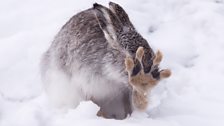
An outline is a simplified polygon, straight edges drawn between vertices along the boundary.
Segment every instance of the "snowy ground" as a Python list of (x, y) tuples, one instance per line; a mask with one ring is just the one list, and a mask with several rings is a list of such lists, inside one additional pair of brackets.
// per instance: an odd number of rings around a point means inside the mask
[[(80, 1), (76, 0), (45, 0), (41, 1), (37, 0), (9, 0), (0, 2), (0, 105), (0, 126), (82, 126), (89, 125), (93, 126), (104, 125), (110, 126), (111, 125), (121, 126), (128, 125), (137, 126), (141, 125), (150, 126), (224, 126), (224, 21), (224, 0), (138, 0), (132, 1), (128, 0), (116, 1), (124, 7), (129, 14), (131, 19), (140, 33), (148, 40), (150, 44), (155, 50), (160, 49), (165, 54), (162, 67), (170, 68), (173, 73), (171, 78), (162, 82), (154, 89), (150, 98), (151, 103), (148, 109), (147, 113), (133, 114), (133, 116), (121, 121), (100, 118), (95, 115), (99, 107), (90, 102), (81, 103), (77, 109), (72, 109), (66, 112), (61, 112), (51, 108), (43, 92), (39, 72), (39, 63), (41, 54), (48, 48), (54, 36), (59, 30), (62, 25), (72, 16), (78, 12), (92, 6), (93, 0), (85, 0)], [(102, 0), (95, 0), (102, 4), (107, 5), (108, 1)]]

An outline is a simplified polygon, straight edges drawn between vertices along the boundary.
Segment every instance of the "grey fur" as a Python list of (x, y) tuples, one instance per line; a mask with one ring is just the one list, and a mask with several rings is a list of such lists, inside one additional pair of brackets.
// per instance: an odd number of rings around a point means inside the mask
[[(124, 60), (127, 54), (134, 57), (135, 53), (139, 46), (145, 47), (145, 55), (143, 58), (144, 71), (147, 73), (151, 71), (152, 61), (154, 54), (148, 43), (135, 29), (124, 10), (117, 4), (110, 2), (110, 9), (98, 4), (94, 4), (94, 7), (79, 13), (74, 16), (62, 27), (60, 31), (55, 37), (50, 47), (44, 55), (42, 61), (41, 69), (43, 78), (47, 78), (46, 73), (51, 67), (52, 63), (69, 78), (75, 77), (74, 73), (84, 70), (88, 73), (86, 79), (87, 80), (91, 78), (100, 78), (101, 81), (106, 82), (105, 85), (109, 85), (117, 89), (117, 94), (111, 94), (102, 99), (93, 94), (84, 100), (91, 100), (100, 106), (105, 115), (106, 118), (110, 118), (123, 119), (132, 112), (131, 98), (130, 95), (132, 90), (128, 83), (128, 76), (125, 70)], [(118, 71), (121, 78), (112, 79), (104, 69), (108, 64), (112, 66), (111, 70)], [(105, 12), (109, 15), (111, 22), (105, 16)]]

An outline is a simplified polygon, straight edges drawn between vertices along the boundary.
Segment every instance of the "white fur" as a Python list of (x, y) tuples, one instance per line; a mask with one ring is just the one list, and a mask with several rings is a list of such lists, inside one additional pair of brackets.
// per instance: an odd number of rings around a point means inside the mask
[[(67, 75), (62, 71), (58, 69), (57, 69), (56, 65), (52, 64), (50, 68), (48, 68), (47, 72), (46, 72), (44, 81), (45, 83), (45, 88), (51, 102), (55, 107), (60, 108), (66, 109), (67, 108), (74, 108), (78, 106), (80, 102), (80, 101), (87, 100), (92, 100), (90, 99), (94, 97), (94, 98), (99, 100), (102, 99), (106, 99), (111, 97), (111, 95), (118, 95), (122, 93), (122, 89), (126, 87), (128, 85), (124, 85), (123, 81), (126, 81), (124, 80), (118, 80), (118, 81), (120, 85), (114, 86), (114, 83), (105, 79), (100, 78), (102, 77), (97, 77), (94, 75), (90, 73), (88, 68), (84, 68), (80, 70), (76, 70), (76, 67), (80, 65), (77, 62), (74, 66), (72, 77), (71, 77)], [(120, 77), (120, 76), (119, 72), (115, 70), (112, 70), (110, 65), (105, 67), (108, 74), (108, 79), (109, 77), (113, 79)]]
[(71, 81), (69, 77), (55, 66), (56, 65), (53, 65), (46, 71), (44, 79), (45, 89), (50, 101), (52, 104), (54, 106), (58, 108), (69, 108), (78, 106), (79, 103), (82, 99), (79, 93), (78, 92), (77, 88), (74, 87), (74, 85), (71, 85)]
[(108, 33), (113, 33), (110, 35), (114, 41), (117, 41), (117, 39), (114, 28), (113, 27), (112, 22), (108, 13), (105, 9), (101, 9), (101, 11), (102, 11), (104, 16), (108, 22), (109, 24), (107, 27), (108, 31), (111, 31)]
[(128, 79), (128, 78), (123, 75), (125, 74), (122, 74), (120, 69), (118, 68), (116, 68), (116, 66), (112, 64), (109, 63), (105, 65), (104, 68), (104, 74), (107, 75), (107, 78), (115, 81), (118, 83), (121, 83), (126, 84)]

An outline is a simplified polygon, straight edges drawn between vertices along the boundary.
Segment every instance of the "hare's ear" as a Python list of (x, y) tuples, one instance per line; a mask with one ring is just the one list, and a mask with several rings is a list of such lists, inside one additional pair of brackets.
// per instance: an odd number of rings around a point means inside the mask
[(124, 28), (125, 31), (125, 28), (129, 30), (133, 30), (135, 29), (133, 25), (130, 20), (128, 15), (123, 8), (119, 5), (115, 3), (111, 2), (109, 2), (109, 7), (111, 11), (115, 14), (118, 19), (119, 19), (123, 26), (126, 26), (122, 28)]
[(117, 42), (117, 35), (121, 32), (122, 28), (122, 24), (121, 23), (113, 13), (112, 11), (107, 8), (99, 4), (95, 3), (94, 5), (93, 3), (93, 7), (95, 11), (95, 15), (98, 22), (100, 26), (104, 33), (105, 37), (109, 42), (114, 41), (112, 42)]

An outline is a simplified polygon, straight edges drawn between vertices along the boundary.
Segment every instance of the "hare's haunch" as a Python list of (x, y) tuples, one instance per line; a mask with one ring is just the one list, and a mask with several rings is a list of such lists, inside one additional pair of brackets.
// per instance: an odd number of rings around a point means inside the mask
[(127, 14), (122, 7), (115, 3), (110, 2), (108, 8), (96, 3), (89, 9), (81, 12), (72, 17), (61, 29), (54, 39), (49, 49), (44, 53), (41, 64), (42, 77), (45, 85), (45, 88), (51, 102), (54, 105), (58, 107), (71, 107), (75, 108), (82, 100), (91, 100), (100, 107), (100, 109), (97, 115), (107, 118), (123, 119), (135, 109), (138, 110), (145, 110), (148, 104), (147, 95), (152, 87), (154, 87), (160, 79), (169, 77), (171, 73), (169, 69), (161, 70), (160, 71), (158, 66), (162, 59), (162, 53), (159, 51), (155, 54), (146, 40), (136, 31)]

